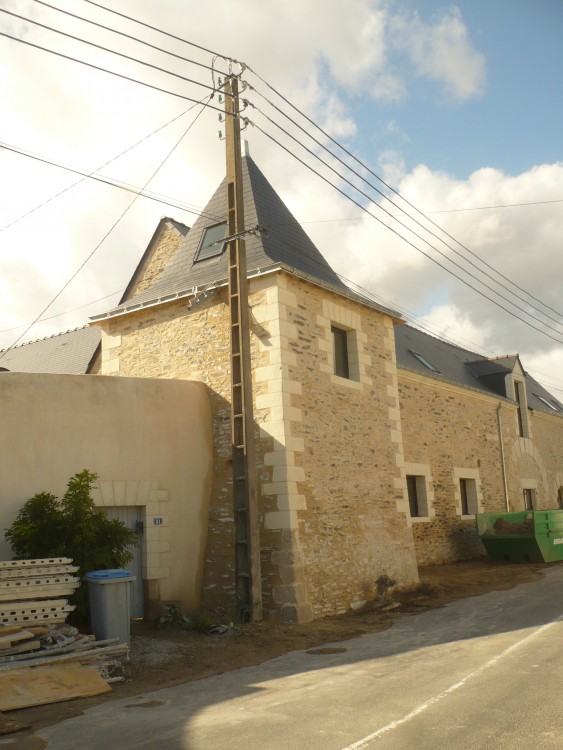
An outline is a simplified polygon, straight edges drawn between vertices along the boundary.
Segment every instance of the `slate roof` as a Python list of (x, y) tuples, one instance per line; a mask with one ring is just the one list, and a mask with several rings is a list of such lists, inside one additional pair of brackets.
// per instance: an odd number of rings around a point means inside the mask
[[(348, 289), (327, 262), (252, 159), (246, 155), (242, 160), (244, 211), (246, 228), (250, 229), (259, 225), (267, 228), (267, 233), (246, 236), (247, 271), (250, 275), (280, 266), (311, 278), (364, 303), (401, 319), (399, 314), (362, 297)], [(185, 294), (195, 287), (204, 287), (218, 282), (225, 283), (227, 278), (226, 253), (200, 261), (195, 260), (203, 234), (208, 227), (226, 220), (226, 180), (223, 180), (192, 228), (181, 241), (175, 254), (162, 274), (148, 289), (122, 302), (115, 308), (104, 315), (92, 319), (97, 320), (152, 302), (161, 301)]]
[[(476, 353), (459, 347), (434, 337), (408, 325), (396, 325), (395, 330), (396, 354), (398, 367), (417, 372), (426, 376), (448, 381), (461, 386), (478, 390), (491, 395), (506, 396), (504, 388), (504, 379), (507, 374), (512, 372), (518, 359), (518, 355), (512, 355), (490, 359), (482, 357)], [(563, 415), (563, 404), (554, 397), (530, 375), (525, 374), (528, 407), (548, 413)], [(419, 354), (439, 372), (430, 371), (413, 353)], [(541, 396), (556, 408), (552, 409), (537, 397)]]
[(95, 326), (87, 326), (17, 346), (12, 349), (0, 351), (0, 367), (15, 372), (55, 373), (62, 374), (86, 374), (89, 365), (95, 354), (101, 338), (101, 330)]

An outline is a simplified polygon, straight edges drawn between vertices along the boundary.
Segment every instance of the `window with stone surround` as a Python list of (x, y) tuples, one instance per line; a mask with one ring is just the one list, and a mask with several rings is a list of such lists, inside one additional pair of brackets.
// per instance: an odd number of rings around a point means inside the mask
[(340, 377), (348, 379), (352, 379), (350, 374), (349, 353), (348, 354), (349, 340), (348, 331), (335, 326), (331, 326), (333, 352), (334, 374)]
[[(323, 300), (323, 314), (317, 316), (320, 334), (318, 342), (319, 349), (324, 355), (319, 364), (320, 371), (329, 375), (333, 383), (355, 389), (360, 389), (365, 385), (372, 385), (372, 380), (368, 373), (371, 365), (371, 357), (366, 350), (367, 335), (362, 331), (362, 316), (351, 306), (341, 305), (329, 300)], [(388, 337), (392, 339), (392, 326)], [(390, 340), (388, 349), (392, 349)]]
[(557, 498), (557, 507), (561, 509), (563, 509), (563, 488), (561, 485), (558, 489)]
[(477, 469), (454, 469), (454, 494), (457, 514), (463, 517), (471, 517), (478, 513), (482, 512), (482, 502), (479, 473)]
[(428, 515), (427, 510), (426, 493), (425, 478), (421, 476), (411, 475), (407, 475), (406, 478), (409, 503), (409, 509), (411, 517), (423, 517)]
[(405, 463), (405, 475), (410, 516), (412, 521), (426, 521), (435, 516), (434, 505), (434, 496), (430, 466), (425, 464), (409, 463)]
[(533, 510), (535, 503), (535, 490), (531, 488), (524, 488), (523, 492), (524, 510)]

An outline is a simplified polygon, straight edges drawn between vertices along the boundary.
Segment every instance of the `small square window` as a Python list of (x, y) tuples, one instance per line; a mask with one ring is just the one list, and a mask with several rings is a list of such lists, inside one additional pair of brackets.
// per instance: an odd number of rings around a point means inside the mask
[(476, 483), (475, 479), (461, 478), (459, 480), (461, 503), (461, 516), (475, 515), (478, 511), (478, 507)]
[(350, 373), (348, 353), (348, 334), (346, 330), (332, 326), (331, 328), (333, 347), (334, 369), (334, 374), (343, 378), (350, 379)]
[(194, 261), (198, 261), (219, 255), (224, 251), (226, 244), (224, 240), (227, 235), (227, 225), (225, 222), (213, 225), (206, 228), (203, 233), (202, 238)]
[(406, 477), (409, 504), (410, 516), (414, 518), (421, 517), (425, 517), (429, 515), (426, 488), (426, 481), (424, 476), (408, 475)]

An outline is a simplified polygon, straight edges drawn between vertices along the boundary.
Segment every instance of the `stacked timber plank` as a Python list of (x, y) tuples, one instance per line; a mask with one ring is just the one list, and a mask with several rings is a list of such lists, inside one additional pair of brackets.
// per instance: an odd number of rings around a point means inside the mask
[(114, 675), (121, 666), (120, 660), (128, 657), (128, 646), (117, 639), (98, 641), (91, 635), (80, 634), (76, 628), (65, 624), (66, 616), (75, 608), (65, 599), (79, 586), (79, 578), (73, 575), (78, 570), (67, 557), (37, 560), (0, 561), (0, 711), (94, 695), (111, 690), (108, 683), (123, 679)]

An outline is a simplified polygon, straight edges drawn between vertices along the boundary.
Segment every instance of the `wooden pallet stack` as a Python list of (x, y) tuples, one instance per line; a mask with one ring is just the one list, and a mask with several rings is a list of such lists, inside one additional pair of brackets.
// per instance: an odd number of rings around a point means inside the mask
[(112, 670), (119, 665), (119, 660), (128, 656), (128, 647), (117, 639), (96, 642), (94, 636), (79, 634), (76, 628), (65, 625), (66, 618), (74, 608), (67, 599), (81, 583), (75, 574), (78, 570), (67, 557), (36, 560), (0, 561), (0, 711), (94, 695), (110, 690), (109, 683), (123, 678), (113, 676)]

